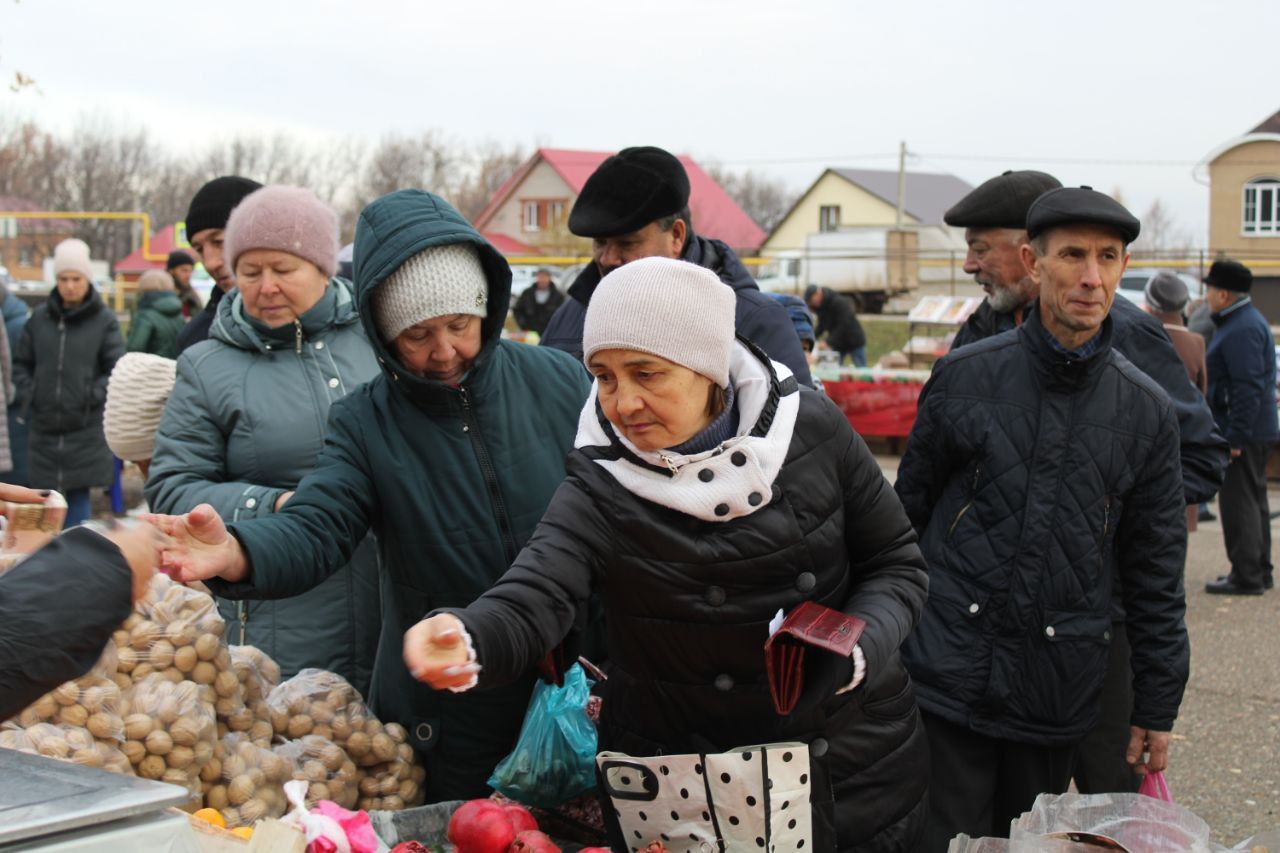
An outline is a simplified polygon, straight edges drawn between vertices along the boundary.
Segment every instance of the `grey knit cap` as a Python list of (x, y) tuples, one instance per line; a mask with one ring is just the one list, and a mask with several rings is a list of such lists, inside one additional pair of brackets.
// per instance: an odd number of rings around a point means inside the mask
[(1146, 301), (1151, 308), (1162, 313), (1181, 313), (1189, 300), (1189, 293), (1186, 284), (1174, 273), (1161, 271), (1148, 280), (1144, 290), (1144, 294)]
[(457, 243), (428, 248), (408, 259), (375, 289), (372, 296), (375, 324), (384, 340), (391, 341), (406, 329), (428, 319), (455, 314), (467, 314), (482, 317), (487, 316), (488, 283), (474, 246), (468, 243)]
[(588, 364), (596, 352), (607, 349), (626, 349), (651, 353), (709, 378), (722, 387), (728, 387), (730, 358), (735, 342), (735, 293), (710, 270), (685, 261), (651, 256), (628, 263), (607, 274), (595, 289), (587, 310), (583, 333), (584, 362)]

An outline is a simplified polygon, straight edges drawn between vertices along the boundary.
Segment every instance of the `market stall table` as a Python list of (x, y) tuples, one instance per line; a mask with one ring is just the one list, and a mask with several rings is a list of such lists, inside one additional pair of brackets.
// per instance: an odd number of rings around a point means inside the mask
[(891, 438), (901, 438), (908, 435), (914, 422), (918, 398), (930, 374), (929, 370), (842, 367), (820, 365), (814, 369), (815, 376), (821, 380), (826, 393), (846, 415), (857, 433), (863, 436), (877, 436)]

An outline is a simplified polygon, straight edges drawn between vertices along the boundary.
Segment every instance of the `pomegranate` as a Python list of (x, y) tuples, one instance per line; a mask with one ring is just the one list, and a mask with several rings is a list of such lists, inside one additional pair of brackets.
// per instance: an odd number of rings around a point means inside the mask
[(518, 851), (529, 851), (529, 853), (560, 853), (560, 848), (554, 844), (546, 834), (537, 830), (525, 830), (518, 834), (509, 849), (510, 853)]
[(520, 805), (515, 803), (508, 803), (503, 805), (504, 810), (514, 829), (518, 833), (527, 830), (536, 830), (539, 828), (537, 822), (527, 809)]
[(516, 837), (516, 831), (504, 807), (488, 799), (479, 799), (466, 802), (455, 811), (450, 820), (446, 836), (457, 848), (458, 853), (505, 853)]

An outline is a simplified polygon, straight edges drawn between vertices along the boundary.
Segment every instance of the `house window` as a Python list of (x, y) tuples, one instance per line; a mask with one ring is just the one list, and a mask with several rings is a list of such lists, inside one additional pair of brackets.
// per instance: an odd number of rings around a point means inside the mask
[(531, 199), (522, 201), (522, 227), (525, 232), (535, 232), (552, 228), (563, 221), (565, 206), (565, 199)]
[(27, 246), (19, 246), (18, 261), (17, 265), (20, 267), (30, 267), (34, 266), (31, 247)]
[(837, 230), (840, 224), (840, 207), (837, 205), (824, 205), (820, 207), (819, 228), (820, 232), (828, 232)]
[(1243, 195), (1242, 229), (1244, 234), (1280, 234), (1280, 179), (1268, 177), (1255, 179), (1244, 186)]

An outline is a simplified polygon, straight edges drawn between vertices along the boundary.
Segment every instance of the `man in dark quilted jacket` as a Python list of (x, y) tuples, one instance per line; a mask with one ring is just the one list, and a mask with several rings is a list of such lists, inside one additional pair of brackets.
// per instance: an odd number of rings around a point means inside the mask
[(953, 352), (938, 363), (922, 395), (896, 486), (929, 562), (930, 590), (925, 612), (902, 653), (915, 682), (932, 752), (927, 850), (944, 850), (953, 835), (1002, 836), (1039, 793), (1062, 793), (1068, 786), (1076, 747), (1095, 723), (1113, 635), (1112, 597), (1124, 604), (1124, 631), (1131, 645), (1134, 693), (1127, 758), (1139, 775), (1165, 769), (1171, 732), (1190, 668), (1182, 574), (1186, 545), (1178, 420), (1167, 393), (1112, 346), (1111, 304), (1140, 223), (1117, 202), (1088, 188), (1058, 188), (1042, 194), (1030, 207), (1022, 258), (1040, 292), (1021, 325)]

